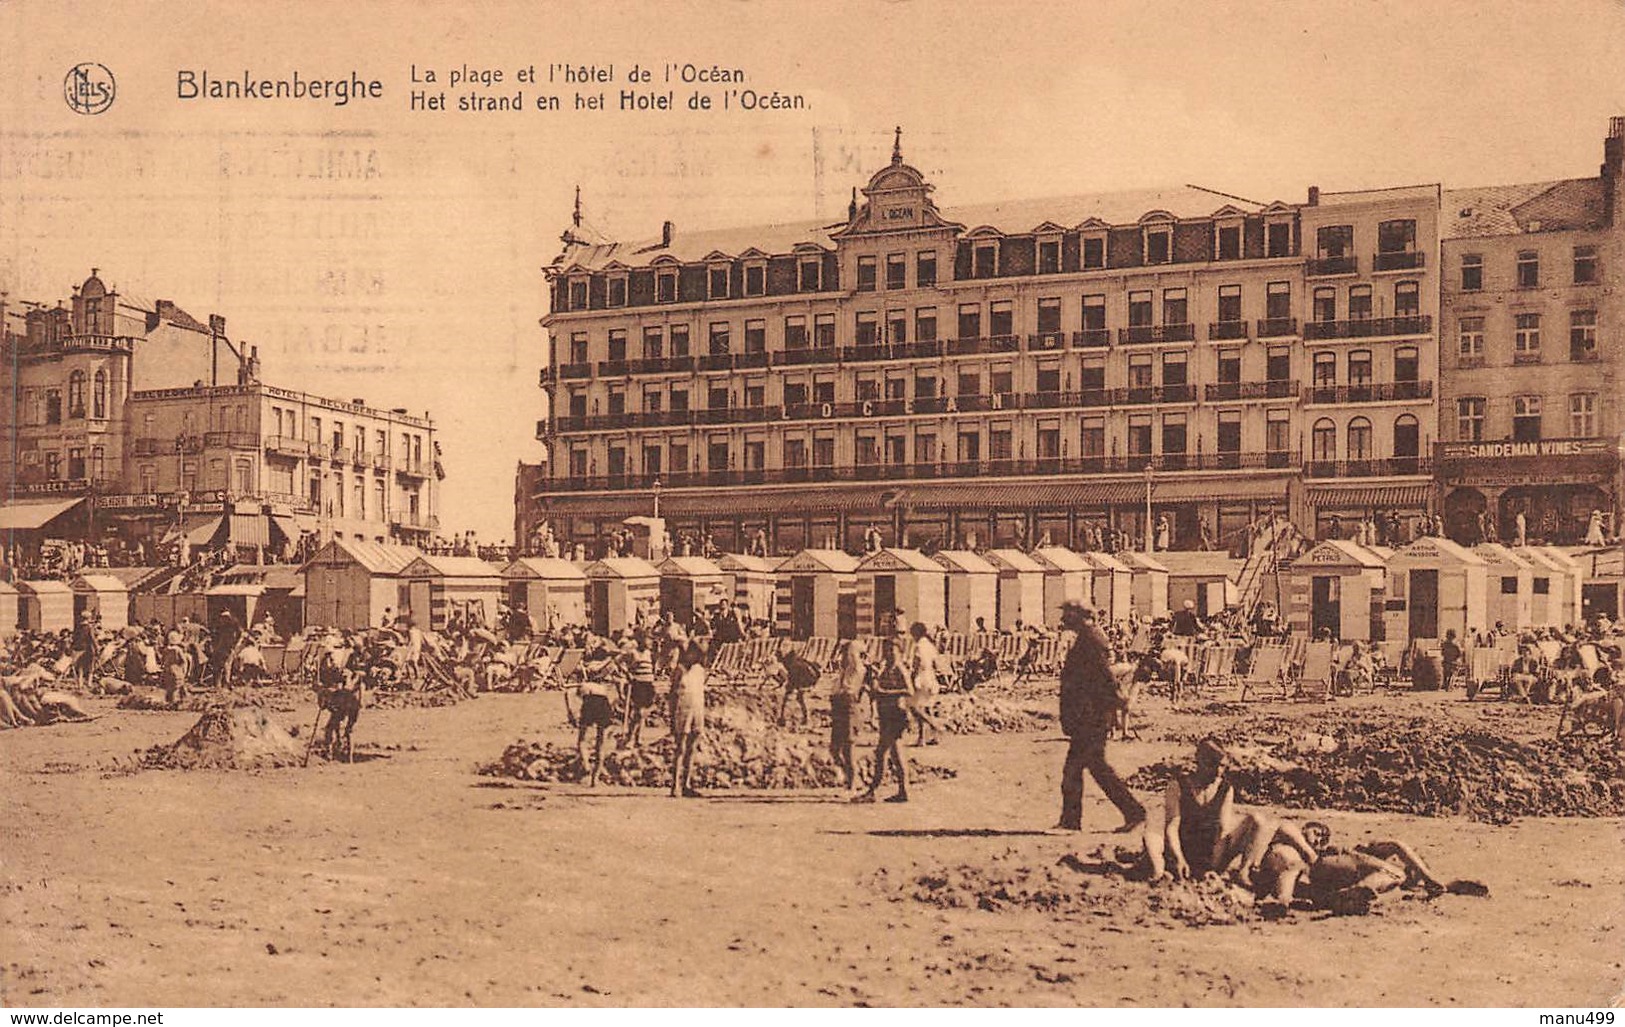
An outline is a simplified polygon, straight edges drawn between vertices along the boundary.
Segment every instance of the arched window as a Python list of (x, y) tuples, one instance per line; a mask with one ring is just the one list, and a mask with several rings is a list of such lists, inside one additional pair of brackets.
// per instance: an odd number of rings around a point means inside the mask
[(1394, 435), (1393, 454), (1396, 458), (1413, 460), (1420, 455), (1419, 430), (1418, 418), (1410, 414), (1402, 414), (1394, 421)]
[(68, 416), (80, 418), (85, 417), (85, 388), (86, 376), (83, 371), (75, 370), (70, 375), (68, 385)]
[(97, 419), (105, 419), (107, 415), (107, 376), (105, 370), (98, 369), (95, 373), (93, 381), (92, 404), (92, 416)]
[(1366, 417), (1357, 417), (1348, 422), (1347, 437), (1346, 458), (1351, 461), (1372, 460), (1372, 424)]
[(1323, 418), (1315, 423), (1312, 430), (1312, 460), (1316, 462), (1329, 462), (1336, 460), (1336, 426), (1330, 418)]

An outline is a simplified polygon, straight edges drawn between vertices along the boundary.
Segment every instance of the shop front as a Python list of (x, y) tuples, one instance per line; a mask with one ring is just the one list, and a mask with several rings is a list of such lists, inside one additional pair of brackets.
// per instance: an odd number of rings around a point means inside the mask
[(1618, 440), (1586, 438), (1531, 441), (1440, 443), (1437, 469), (1447, 536), (1469, 545), (1489, 540), (1519, 545), (1519, 521), (1522, 517), (1523, 543), (1583, 544), (1595, 511), (1600, 517), (1605, 538), (1617, 534), (1621, 464)]

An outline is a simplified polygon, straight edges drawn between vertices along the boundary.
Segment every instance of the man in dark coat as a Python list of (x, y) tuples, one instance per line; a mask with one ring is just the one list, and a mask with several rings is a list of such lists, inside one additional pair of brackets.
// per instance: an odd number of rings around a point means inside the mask
[(1119, 833), (1134, 832), (1143, 826), (1146, 816), (1145, 810), (1106, 759), (1106, 743), (1119, 704), (1118, 693), (1111, 669), (1111, 644), (1097, 623), (1093, 609), (1069, 602), (1061, 610), (1062, 627), (1075, 633), (1076, 640), (1064, 660), (1060, 675), (1060, 720), (1070, 743), (1063, 770), (1061, 818), (1058, 827), (1065, 830), (1080, 830), (1085, 769), (1093, 776), (1097, 784), (1125, 818)]

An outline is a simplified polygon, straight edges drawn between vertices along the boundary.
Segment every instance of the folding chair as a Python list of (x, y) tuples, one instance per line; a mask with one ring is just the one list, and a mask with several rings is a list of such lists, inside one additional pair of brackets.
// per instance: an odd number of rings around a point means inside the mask
[(1283, 681), (1283, 670), (1285, 666), (1286, 647), (1277, 645), (1255, 645), (1252, 650), (1247, 675), (1242, 679), (1241, 700), (1245, 700), (1252, 689), (1279, 688), (1284, 699), (1286, 693)]
[(1327, 699), (1333, 684), (1333, 666), (1334, 644), (1327, 642), (1311, 642), (1304, 647), (1302, 663), (1297, 682), (1296, 697), (1303, 699), (1322, 702)]

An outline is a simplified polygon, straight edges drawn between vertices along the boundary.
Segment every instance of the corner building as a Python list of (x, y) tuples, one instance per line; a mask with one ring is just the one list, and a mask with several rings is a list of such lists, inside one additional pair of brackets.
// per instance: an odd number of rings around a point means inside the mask
[(683, 233), (668, 222), (656, 240), (630, 244), (588, 237), (577, 223), (550, 269), (549, 364), (540, 375), (551, 415), (536, 426), (551, 472), (530, 500), (561, 538), (588, 543), (627, 516), (659, 508), (675, 530), (709, 531), (723, 548), (742, 546), (761, 528), (779, 553), (829, 542), (856, 547), (870, 527), (913, 545), (1087, 544), (1091, 529), (1118, 528), (1143, 538), (1147, 487), (1154, 519), (1170, 517), (1174, 548), (1239, 547), (1247, 525), (1270, 510), (1299, 519), (1395, 508), (1411, 519), (1428, 507), (1437, 290), (1427, 256), (1437, 253), (1437, 188), (1312, 195), (1308, 204), (1260, 203), (1193, 186), (944, 210), (898, 147), (839, 223)]

